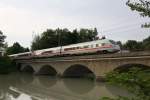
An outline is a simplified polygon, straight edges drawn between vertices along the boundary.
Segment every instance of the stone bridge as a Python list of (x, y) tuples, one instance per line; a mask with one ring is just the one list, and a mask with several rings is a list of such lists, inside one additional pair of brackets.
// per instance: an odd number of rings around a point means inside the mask
[(143, 67), (149, 67), (150, 65), (150, 53), (137, 53), (123, 54), (119, 54), (119, 53), (117, 54), (98, 55), (79, 56), (63, 57), (37, 57), (23, 58), (19, 58), (15, 59), (16, 62), (19, 66), (20, 64), (20, 70), (23, 71), (29, 71), (34, 72), (34, 74), (48, 75), (52, 75), (65, 76), (65, 77), (70, 76), (74, 77), (85, 76), (91, 76), (91, 75), (95, 76), (96, 79), (100, 79), (105, 76), (105, 74), (116, 69), (122, 68), (125, 69), (131, 67), (136, 67), (134, 66)]

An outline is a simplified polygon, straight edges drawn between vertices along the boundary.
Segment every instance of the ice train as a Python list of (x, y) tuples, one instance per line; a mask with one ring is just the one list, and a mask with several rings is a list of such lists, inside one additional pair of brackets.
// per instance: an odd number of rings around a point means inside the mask
[(103, 40), (98, 40), (87, 42), (80, 43), (68, 45), (66, 46), (62, 46), (51, 48), (39, 50), (34, 50), (36, 51), (22, 53), (10, 55), (10, 57), (18, 57), (33, 56), (49, 56), (64, 55), (82, 54), (87, 53), (100, 53), (98, 54), (105, 53), (112, 53), (120, 51), (120, 47), (115, 41), (108, 39), (101, 39)]

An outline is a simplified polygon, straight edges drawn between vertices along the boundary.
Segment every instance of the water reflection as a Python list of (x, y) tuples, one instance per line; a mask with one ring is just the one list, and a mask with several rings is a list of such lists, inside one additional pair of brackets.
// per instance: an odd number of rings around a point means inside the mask
[(116, 88), (105, 84), (103, 83), (98, 83), (94, 82), (84, 79), (58, 79), (54, 77), (44, 76), (35, 76), (23, 74), (14, 74), (10, 75), (1, 75), (0, 78), (0, 100), (97, 100), (102, 96), (108, 96), (112, 97), (116, 95), (129, 95), (128, 92), (125, 92), (121, 89)]
[(93, 81), (90, 81), (86, 79), (72, 79), (74, 80), (70, 79), (65, 79), (63, 80), (64, 84), (67, 88), (68, 89), (72, 92), (78, 94), (84, 94), (89, 92), (93, 89), (95, 85)]
[[(106, 84), (108, 85), (105, 85), (108, 90), (114, 95), (128, 97), (132, 97), (134, 96), (125, 89), (125, 88), (120, 87), (116, 87)], [(114, 91), (115, 89), (115, 93)]]
[(17, 99), (18, 97), (19, 99), (20, 93), (15, 91), (14, 91), (9, 88), (9, 92), (12, 96), (12, 97)]
[(38, 79), (41, 85), (42, 86), (46, 88), (47, 88), (51, 87), (55, 85), (57, 81), (57, 78), (56, 77), (46, 76), (38, 76)]
[[(12, 87), (16, 87), (22, 84), (25, 85), (26, 83), (30, 83), (32, 78), (33, 81), (33, 79), (30, 75), (30, 77), (26, 75), (23, 76), (26, 76), (21, 78), (18, 74), (14, 74), (12, 75), (0, 75), (0, 100), (23, 100), (24, 97), (24, 100), (31, 100), (33, 99), (29, 97), (31, 96), (29, 96), (22, 92), (18, 91), (14, 89), (12, 89)], [(30, 99), (26, 99), (29, 98), (30, 98)]]
[(10, 97), (8, 97), (9, 93), (9, 87), (10, 85), (8, 81), (7, 83), (8, 79), (7, 81), (8, 76), (6, 75), (2, 75), (2, 77), (0, 77), (0, 100), (6, 100)]
[(21, 80), (21, 84), (28, 85), (28, 84), (32, 84), (32, 83), (34, 79), (33, 75), (31, 74), (25, 74), (25, 73), (20, 76), (24, 76), (23, 77), (19, 78)]

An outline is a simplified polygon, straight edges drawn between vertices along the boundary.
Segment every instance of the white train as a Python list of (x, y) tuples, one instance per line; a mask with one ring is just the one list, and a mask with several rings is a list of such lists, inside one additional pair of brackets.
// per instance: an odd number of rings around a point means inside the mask
[(103, 40), (98, 40), (87, 42), (75, 44), (65, 46), (50, 48), (46, 49), (38, 50), (31, 52), (22, 53), (18, 54), (10, 55), (11, 57), (16, 56), (31, 56), (29, 55), (36, 56), (48, 56), (63, 55), (70, 55), (77, 54), (92, 53), (112, 53), (120, 51), (120, 47), (115, 41), (108, 39), (101, 39)]
[(13, 58), (20, 57), (28, 57), (32, 55), (32, 52), (23, 52), (25, 53), (21, 53), (9, 55), (9, 57)]

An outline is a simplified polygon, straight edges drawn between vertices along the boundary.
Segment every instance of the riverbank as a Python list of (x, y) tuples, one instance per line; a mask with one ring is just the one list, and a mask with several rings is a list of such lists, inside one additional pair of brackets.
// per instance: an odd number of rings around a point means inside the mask
[(114, 71), (107, 74), (106, 77), (107, 83), (118, 86), (120, 86), (126, 89), (131, 92), (136, 96), (132, 98), (125, 97), (122, 97), (118, 96), (118, 98), (113, 98), (115, 99), (111, 98), (105, 97), (99, 100), (150, 100), (150, 68), (144, 69), (146, 68), (142, 68), (134, 67), (135, 68), (130, 68), (126, 71), (124, 72), (117, 70), (119, 71)]

